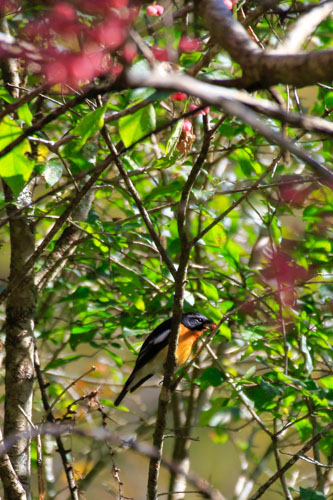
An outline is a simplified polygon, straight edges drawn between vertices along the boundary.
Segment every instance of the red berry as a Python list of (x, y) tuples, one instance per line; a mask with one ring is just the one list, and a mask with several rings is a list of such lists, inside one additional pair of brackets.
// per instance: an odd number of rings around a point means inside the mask
[(156, 16), (158, 15), (157, 13), (156, 6), (152, 5), (148, 5), (150, 6), (147, 6), (146, 11), (147, 16), (152, 17), (152, 16)]
[(158, 4), (154, 5), (151, 5), (147, 6), (146, 11), (147, 16), (151, 17), (154, 16), (158, 16), (162, 15), (164, 11), (164, 7), (162, 5)]
[(182, 130), (183, 132), (187, 132), (191, 131), (193, 126), (191, 121), (188, 119), (184, 119), (183, 126), (182, 125)]
[[(194, 110), (198, 109), (198, 106), (194, 104), (192, 104), (189, 106), (189, 110), (191, 111), (195, 111)], [(195, 115), (198, 113), (193, 114)]]
[(175, 101), (179, 101), (183, 100), (187, 98), (187, 94), (182, 92), (176, 92), (170, 96), (170, 99)]
[(237, 0), (223, 0), (224, 3), (227, 9), (231, 10), (233, 9), (233, 5), (237, 3)]
[[(210, 111), (210, 107), (208, 106), (203, 109), (198, 111), (198, 112), (194, 114), (194, 116), (201, 115), (207, 115)], [(198, 109), (198, 106), (194, 104), (191, 104), (189, 108), (191, 112), (192, 111)]]
[(161, 61), (168, 61), (169, 59), (169, 55), (168, 50), (156, 47), (152, 49), (152, 51), (156, 60)]
[(155, 6), (157, 13), (158, 16), (163, 15), (164, 11), (164, 7), (162, 5), (156, 4)]

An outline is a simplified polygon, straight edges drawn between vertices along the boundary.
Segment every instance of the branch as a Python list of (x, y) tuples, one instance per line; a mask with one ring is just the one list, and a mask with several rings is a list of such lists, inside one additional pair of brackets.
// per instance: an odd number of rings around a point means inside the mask
[(273, 161), (269, 167), (265, 171), (249, 189), (229, 206), (228, 208), (217, 217), (206, 227), (193, 239), (192, 244), (193, 246), (200, 241), (201, 238), (210, 231), (213, 227), (219, 223), (237, 206), (248, 197), (250, 193), (257, 189), (257, 188), (261, 182), (269, 173), (273, 171), (276, 167), (282, 156), (281, 152)]
[[(220, 106), (228, 113), (236, 116), (250, 125), (263, 136), (270, 141), (289, 151), (312, 167), (321, 178), (323, 182), (327, 183), (329, 186), (333, 186), (333, 173), (329, 170), (310, 157), (302, 150), (289, 141), (281, 134), (270, 129), (267, 124), (260, 120), (255, 113), (244, 105), (244, 99), (240, 98), (239, 92), (228, 89), (218, 89), (212, 85), (198, 81), (193, 78), (175, 73), (166, 73), (160, 65), (156, 71), (141, 73), (133, 73), (128, 75), (129, 83), (135, 86), (144, 86), (158, 88), (168, 88), (182, 91), (186, 93), (195, 95), (208, 103)], [(333, 59), (332, 61), (332, 77), (333, 75)]]
[(19, 144), (27, 138), (42, 129), (47, 125), (63, 114), (69, 109), (76, 106), (86, 100), (86, 99), (94, 97), (109, 91), (115, 88), (115, 85), (109, 83), (99, 86), (92, 84), (82, 89), (82, 92), (55, 109), (32, 125), (26, 128), (21, 135), (20, 135), (13, 141), (0, 151), (0, 158), (4, 156), (14, 149)]
[[(57, 450), (60, 454), (66, 476), (67, 481), (70, 492), (71, 500), (79, 500), (78, 489), (75, 480), (73, 468), (69, 461), (67, 457), (68, 450), (66, 450), (63, 444), (60, 433), (55, 436), (55, 438), (57, 445)], [(35, 347), (35, 358), (34, 362), (36, 374), (41, 394), (42, 401), (44, 409), (46, 413), (46, 419), (51, 425), (55, 425), (55, 419), (52, 412), (51, 407), (49, 403), (47, 394), (45, 389), (46, 385), (44, 381), (40, 365), (38, 353), (37, 349)], [(36, 428), (32, 432), (37, 432), (41, 434), (41, 429)], [(43, 429), (44, 433), (48, 434), (48, 432)]]
[(262, 51), (252, 39), (244, 27), (233, 17), (232, 13), (228, 10), (223, 1), (217, 0), (200, 0), (196, 3), (199, 4), (199, 10), (202, 16), (204, 24), (211, 34), (221, 47), (225, 49), (235, 61), (239, 63), (242, 68), (247, 67), (248, 63), (248, 58), (255, 54), (261, 55)]
[(12, 103), (6, 103), (6, 107), (0, 112), (0, 121), (7, 115), (13, 113), (20, 107), (24, 104), (29, 102), (39, 95), (44, 91), (49, 88), (49, 85), (44, 83), (33, 90), (29, 92), (21, 98)]
[(333, 427), (333, 421), (332, 421), (313, 437), (300, 449), (298, 453), (291, 458), (282, 468), (267, 480), (259, 489), (255, 494), (251, 496), (249, 500), (256, 500), (262, 496), (269, 487), (297, 462), (300, 458), (302, 456), (313, 447), (313, 445), (320, 441), (320, 439), (330, 431)]
[(333, 124), (320, 118), (297, 113), (291, 113), (284, 110), (278, 105), (265, 99), (257, 99), (246, 93), (237, 90), (225, 88), (216, 88), (216, 80), (209, 80), (202, 81), (177, 73), (168, 73), (161, 75), (161, 68), (154, 72), (139, 75), (130, 73), (129, 78), (130, 83), (138, 85), (145, 83), (148, 86), (158, 88), (178, 90), (200, 97), (204, 102), (217, 105), (223, 105), (222, 100), (236, 101), (247, 106), (253, 110), (275, 119), (288, 123), (293, 126), (318, 133), (323, 133), (333, 138)]
[(265, 88), (281, 83), (292, 85), (299, 87), (314, 84), (319, 81), (326, 82), (331, 82), (333, 75), (333, 50), (327, 50), (298, 54), (278, 54), (260, 49), (240, 23), (234, 19), (231, 12), (225, 7), (223, 2), (219, 0), (198, 0), (197, 2), (205, 25), (220, 45), (229, 53), (233, 60), (239, 63), (243, 71), (243, 84), (244, 88), (256, 87)]
[(184, 296), (190, 251), (191, 247), (185, 229), (185, 224), (188, 207), (189, 195), (202, 166), (208, 154), (211, 135), (206, 131), (201, 151), (190, 173), (182, 192), (181, 200), (178, 207), (177, 218), (178, 230), (181, 250), (177, 272), (175, 278), (175, 292), (174, 296), (172, 324), (164, 373), (163, 383), (159, 399), (158, 409), (153, 441), (153, 445), (156, 450), (156, 457), (152, 457), (149, 464), (149, 472), (147, 490), (147, 496), (148, 500), (156, 500), (157, 496), (157, 484), (162, 457), (163, 444), (166, 425), (166, 418), (172, 390), (172, 381), (176, 364), (176, 355), (178, 343), (178, 333), (182, 315), (183, 309)]
[(176, 270), (171, 260), (163, 246), (159, 237), (155, 230), (150, 218), (149, 214), (144, 206), (138, 193), (133, 183), (127, 173), (121, 161), (118, 156), (118, 153), (108, 134), (107, 129), (103, 127), (102, 133), (114, 157), (114, 161), (118, 169), (120, 174), (124, 181), (136, 204), (151, 236), (160, 254), (162, 259), (166, 265), (170, 272), (173, 277), (177, 276), (176, 275)]
[(106, 159), (101, 162), (96, 168), (94, 173), (76, 196), (72, 202), (54, 224), (43, 240), (21, 269), (21, 273), (13, 278), (3, 292), (0, 293), (0, 303), (4, 301), (22, 282), (27, 274), (31, 270), (35, 263), (40, 257), (47, 246), (58, 231), (67, 220), (72, 212), (78, 205), (83, 198), (94, 184), (98, 178), (114, 159), (114, 155), (109, 155)]
[[(29, 436), (33, 437), (37, 434), (54, 436), (56, 440), (63, 434), (71, 433), (81, 437), (88, 437), (100, 442), (104, 443), (108, 440), (112, 441), (119, 446), (132, 450), (141, 455), (149, 457), (156, 457), (157, 454), (154, 448), (138, 441), (132, 440), (125, 441), (119, 437), (119, 433), (111, 433), (104, 427), (94, 427), (87, 429), (77, 429), (70, 426), (49, 423), (26, 432), (16, 433), (8, 437), (0, 446), (0, 457), (4, 455), (15, 444), (18, 439)], [(161, 465), (168, 469), (186, 477), (188, 482), (192, 484), (195, 488), (199, 490), (203, 497), (213, 500), (226, 500), (220, 491), (215, 489), (206, 481), (192, 473), (187, 473), (172, 462), (162, 458)]]
[(310, 36), (317, 26), (329, 16), (333, 9), (333, 1), (331, 0), (312, 9), (311, 11), (304, 14), (296, 21), (289, 31), (285, 39), (277, 48), (276, 52), (287, 53), (291, 53), (300, 50), (307, 37)]
[[(74, 252), (76, 247), (75, 243), (79, 237), (80, 232), (78, 228), (72, 225), (65, 228), (63, 232), (56, 242), (53, 251), (48, 256), (41, 269), (37, 274), (36, 279), (37, 286), (39, 293), (46, 286), (48, 282), (60, 274), (68, 259)], [(80, 200), (72, 214), (72, 218), (78, 221), (85, 221), (90, 210), (94, 197), (94, 192), (91, 188)], [(76, 193), (77, 196), (80, 193)]]

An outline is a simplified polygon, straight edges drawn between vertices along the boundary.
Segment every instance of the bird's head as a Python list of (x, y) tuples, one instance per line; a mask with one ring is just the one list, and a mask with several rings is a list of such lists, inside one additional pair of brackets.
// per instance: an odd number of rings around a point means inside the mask
[(208, 318), (202, 314), (194, 312), (189, 313), (183, 314), (182, 319), (182, 323), (183, 323), (185, 327), (189, 328), (191, 330), (202, 331), (206, 330), (210, 328), (215, 329), (216, 325)]

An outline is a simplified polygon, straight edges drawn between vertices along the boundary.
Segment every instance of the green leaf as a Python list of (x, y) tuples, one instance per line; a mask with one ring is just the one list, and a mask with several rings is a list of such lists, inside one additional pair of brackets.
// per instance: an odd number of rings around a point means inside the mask
[(90, 137), (96, 134), (96, 132), (102, 128), (104, 124), (104, 114), (106, 109), (106, 105), (87, 114), (80, 120), (72, 131), (72, 134), (79, 138), (75, 145), (75, 152), (84, 145), (88, 139)]
[(218, 333), (219, 336), (223, 336), (224, 337), (229, 341), (231, 340), (231, 330), (229, 326), (224, 323), (223, 322), (219, 328)]
[[(31, 152), (29, 141), (25, 139), (10, 152), (0, 159), (0, 175), (10, 187), (16, 197), (25, 185), (25, 184), (29, 179), (35, 163), (25, 154)], [(0, 124), (0, 151), (22, 134), (22, 129), (12, 120), (6, 116)]]
[(320, 381), (324, 386), (325, 387), (329, 389), (333, 389), (333, 376), (328, 376), (320, 379)]
[(177, 123), (172, 132), (168, 140), (166, 148), (166, 155), (170, 158), (173, 154), (177, 145), (181, 134), (184, 121), (185, 120), (181, 119)]
[(326, 496), (321, 492), (319, 491), (315, 491), (308, 489), (300, 487), (300, 498), (303, 500), (326, 500)]
[(214, 285), (207, 281), (201, 280), (200, 282), (203, 293), (206, 297), (206, 298), (215, 302), (217, 302), (219, 298), (219, 294), (217, 289)]
[(303, 442), (304, 442), (311, 436), (313, 431), (313, 427), (309, 419), (304, 419), (297, 422), (296, 421), (295, 426), (299, 434), (302, 441)]
[(278, 218), (274, 216), (271, 220), (270, 223), (269, 227), (270, 233), (272, 237), (274, 242), (277, 246), (281, 243), (282, 235), (281, 228), (281, 224)]
[(223, 314), (224, 314), (230, 310), (233, 306), (234, 304), (235, 303), (229, 300), (225, 300), (220, 306), (220, 309)]
[(199, 380), (200, 380), (200, 384), (201, 388), (205, 389), (210, 386), (218, 387), (225, 379), (224, 375), (218, 368), (214, 367), (208, 367), (208, 368), (204, 370)]
[(161, 185), (151, 190), (147, 196), (146, 195), (145, 201), (149, 201), (163, 197), (171, 196), (175, 199), (179, 197), (181, 193), (184, 183), (179, 180), (169, 182), (167, 185)]
[(48, 185), (52, 187), (61, 178), (63, 170), (63, 168), (62, 164), (59, 159), (55, 158), (51, 158), (47, 163), (45, 167), (42, 172), (45, 179)]
[(128, 147), (135, 142), (156, 128), (156, 117), (155, 110), (153, 105), (149, 105), (144, 108), (140, 110), (133, 114), (128, 115), (120, 118), (119, 123), (119, 130), (120, 136), (125, 146)]
[(28, 103), (26, 103), (19, 107), (17, 111), (19, 119), (20, 119), (30, 126), (31, 125), (33, 116), (30, 110)]

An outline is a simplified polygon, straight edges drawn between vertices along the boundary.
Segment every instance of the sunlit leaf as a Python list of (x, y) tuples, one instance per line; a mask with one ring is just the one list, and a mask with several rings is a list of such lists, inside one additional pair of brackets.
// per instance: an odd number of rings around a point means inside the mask
[(151, 132), (155, 129), (156, 125), (156, 117), (155, 113), (154, 106), (151, 104), (133, 114), (130, 114), (119, 119), (119, 130), (120, 136), (125, 146), (127, 147), (140, 139), (145, 135)]
[[(0, 159), (0, 175), (10, 187), (13, 192), (16, 196), (20, 193), (25, 184), (29, 179), (33, 169), (34, 163), (27, 154), (31, 152), (29, 141), (25, 139), (10, 152)], [(0, 151), (21, 135), (22, 129), (12, 120), (6, 116), (0, 124)]]

